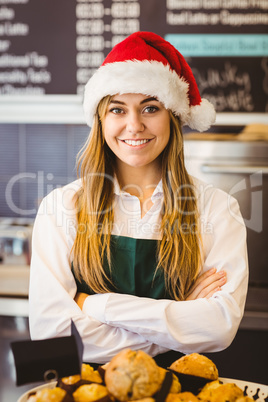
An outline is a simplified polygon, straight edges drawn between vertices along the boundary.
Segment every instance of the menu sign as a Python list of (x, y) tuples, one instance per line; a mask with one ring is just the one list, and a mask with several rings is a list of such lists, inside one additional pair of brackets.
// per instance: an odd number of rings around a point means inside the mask
[(251, 112), (262, 113), (268, 111), (268, 0), (95, 0), (0, 0), (0, 96), (7, 95), (81, 95), (85, 84), (99, 66), (114, 45), (135, 31), (154, 31), (168, 40), (183, 54), (192, 68), (200, 89), (201, 95), (211, 100), (218, 112)]
[(72, 0), (0, 0), (0, 94), (17, 95), (64, 94), (76, 94), (76, 31), (75, 26), (76, 22), (75, 11), (76, 3)]

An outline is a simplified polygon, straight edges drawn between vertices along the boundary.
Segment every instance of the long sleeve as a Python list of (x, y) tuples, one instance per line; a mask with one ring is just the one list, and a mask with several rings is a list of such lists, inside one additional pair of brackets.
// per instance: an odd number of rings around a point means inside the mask
[(239, 209), (237, 201), (220, 190), (213, 190), (208, 188), (201, 203), (201, 232), (203, 240), (205, 261), (203, 270), (216, 266), (217, 270), (224, 269), (227, 273), (227, 283), (209, 299), (202, 298), (192, 301), (181, 301), (159, 300), (119, 294), (110, 294), (89, 296), (84, 303), (83, 311), (108, 325), (134, 332), (142, 336), (149, 341), (164, 347), (186, 353), (197, 352), (201, 353), (219, 351), (229, 346), (235, 336), (243, 314), (247, 290), (248, 276), (248, 270), (246, 240), (246, 230)]
[(70, 254), (76, 231), (76, 225), (75, 210), (71, 201), (78, 185), (68, 186), (60, 190), (56, 190), (44, 199), (40, 206), (33, 230), (33, 239), (29, 299), (30, 308), (29, 315), (31, 339), (40, 339), (70, 335), (70, 321), (73, 320), (82, 338), (84, 345), (84, 361), (102, 363), (107, 362), (123, 348), (141, 349), (152, 355), (164, 352), (168, 350), (147, 340), (143, 336), (120, 327), (102, 323), (96, 319), (82, 312), (74, 300), (77, 288), (70, 266)]

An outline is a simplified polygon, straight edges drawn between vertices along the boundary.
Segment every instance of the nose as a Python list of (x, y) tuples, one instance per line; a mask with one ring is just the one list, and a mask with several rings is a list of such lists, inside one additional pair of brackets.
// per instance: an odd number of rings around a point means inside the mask
[(129, 133), (134, 134), (142, 132), (144, 129), (144, 125), (142, 120), (142, 116), (138, 113), (136, 112), (132, 112), (134, 113), (130, 113), (128, 117), (127, 122), (126, 128)]

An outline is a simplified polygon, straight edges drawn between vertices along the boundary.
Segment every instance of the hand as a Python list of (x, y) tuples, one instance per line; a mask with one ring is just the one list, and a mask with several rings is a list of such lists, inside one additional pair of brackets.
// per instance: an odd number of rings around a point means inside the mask
[(78, 292), (75, 297), (74, 300), (77, 303), (81, 310), (82, 310), (83, 306), (85, 300), (89, 295), (85, 293), (82, 293)]
[(221, 286), (225, 284), (227, 279), (226, 278), (226, 272), (222, 271), (216, 272), (216, 268), (212, 268), (199, 276), (196, 281), (191, 288), (185, 300), (194, 300), (200, 298), (209, 298), (217, 291), (221, 290)]

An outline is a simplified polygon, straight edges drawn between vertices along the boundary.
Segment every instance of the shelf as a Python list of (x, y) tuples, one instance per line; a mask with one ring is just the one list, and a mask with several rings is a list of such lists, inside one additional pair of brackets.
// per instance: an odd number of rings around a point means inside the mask
[[(83, 111), (83, 101), (82, 96), (74, 95), (27, 95), (23, 96), (13, 95), (2, 95), (0, 98), (0, 123), (35, 123), (46, 124), (50, 123), (63, 124), (86, 124)], [(226, 126), (233, 125), (246, 125), (252, 123), (259, 123), (268, 124), (268, 113), (217, 113), (216, 125)]]

